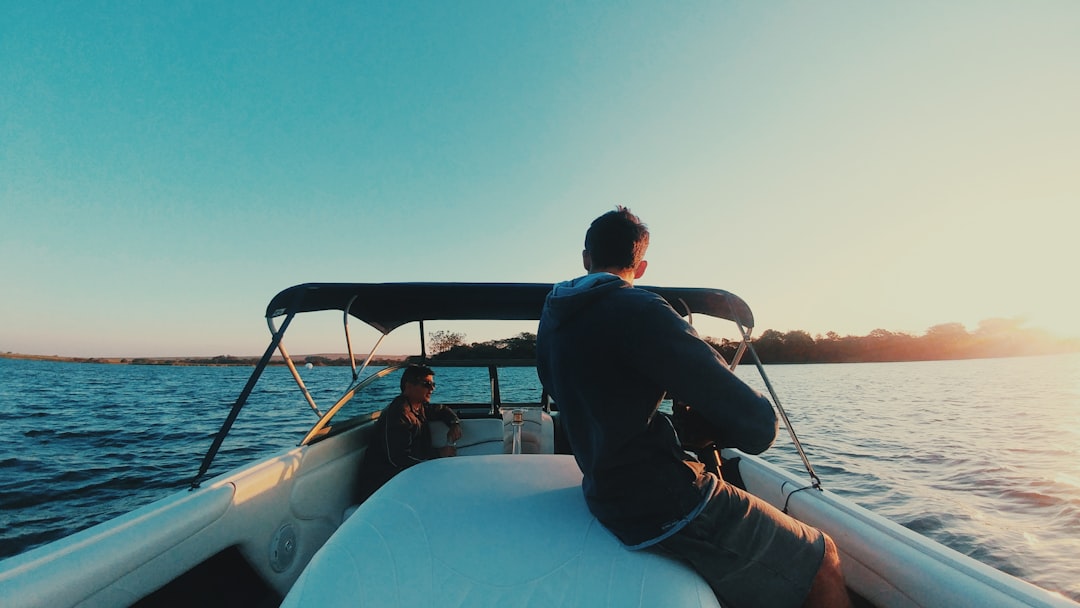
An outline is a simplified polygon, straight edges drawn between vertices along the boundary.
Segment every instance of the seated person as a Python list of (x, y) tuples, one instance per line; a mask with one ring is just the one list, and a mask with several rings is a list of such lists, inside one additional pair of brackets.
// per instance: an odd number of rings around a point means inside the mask
[[(455, 443), (462, 435), (460, 420), (452, 409), (443, 405), (431, 405), (430, 399), (435, 388), (434, 373), (428, 366), (412, 364), (406, 368), (401, 378), (401, 393), (382, 412), (376, 423), (361, 469), (361, 499), (365, 499), (400, 471), (425, 460), (456, 455)], [(437, 420), (448, 424), (447, 445), (437, 450), (432, 447), (428, 420)]]

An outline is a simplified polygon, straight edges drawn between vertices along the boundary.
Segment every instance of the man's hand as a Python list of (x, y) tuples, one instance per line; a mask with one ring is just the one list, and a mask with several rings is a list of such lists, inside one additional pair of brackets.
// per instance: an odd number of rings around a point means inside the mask
[(449, 425), (449, 429), (447, 433), (447, 445), (438, 449), (439, 457), (448, 457), (457, 456), (456, 443), (462, 436), (462, 428), (460, 422)]
[(460, 423), (456, 424), (449, 425), (449, 429), (447, 433), (447, 440), (448, 444), (453, 444), (457, 442), (462, 436), (462, 428)]
[(714, 443), (719, 435), (711, 424), (688, 404), (678, 400), (674, 400), (672, 421), (678, 435), (681, 445), (686, 449), (697, 451), (708, 447)]

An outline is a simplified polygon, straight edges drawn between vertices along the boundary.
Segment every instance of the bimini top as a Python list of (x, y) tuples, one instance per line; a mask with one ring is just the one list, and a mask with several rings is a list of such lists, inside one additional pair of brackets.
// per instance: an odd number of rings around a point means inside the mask
[[(407, 323), (431, 320), (539, 320), (545, 298), (553, 287), (549, 283), (308, 283), (287, 288), (276, 295), (267, 307), (266, 314), (267, 319), (300, 313), (333, 310), (343, 311), (386, 334)], [(701, 314), (733, 321), (749, 329), (754, 325), (753, 315), (746, 303), (739, 297), (726, 291), (707, 288), (675, 288), (638, 286), (661, 295), (680, 315)]]

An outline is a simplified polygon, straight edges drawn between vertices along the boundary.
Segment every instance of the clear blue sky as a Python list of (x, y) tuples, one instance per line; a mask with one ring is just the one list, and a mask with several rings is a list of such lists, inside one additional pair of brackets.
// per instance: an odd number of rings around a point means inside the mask
[[(569, 3), (513, 2), (257, 2), (6, 2), (0, 16), (0, 352), (86, 356), (260, 354), (268, 336), (261, 314), (272, 295), (289, 285), (312, 281), (557, 281), (580, 274), (580, 248), (588, 221), (619, 204), (627, 205), (653, 229), (647, 284), (723, 287), (744, 297), (756, 312), (758, 328), (863, 335), (876, 328), (920, 334), (932, 325), (959, 321), (972, 331), (983, 318), (1016, 318), (1066, 336), (1080, 336), (1080, 229), (1080, 1), (950, 3), (806, 2)], [(291, 352), (325, 352), (327, 348), (297, 341)]]

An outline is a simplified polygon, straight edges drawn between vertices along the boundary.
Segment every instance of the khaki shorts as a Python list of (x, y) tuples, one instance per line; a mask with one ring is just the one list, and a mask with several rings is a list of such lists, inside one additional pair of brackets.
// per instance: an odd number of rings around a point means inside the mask
[(824, 557), (825, 541), (821, 532), (786, 515), (768, 503), (720, 480), (713, 495), (701, 513), (677, 533), (653, 546), (655, 551), (689, 563), (708, 583), (722, 604), (731, 608), (801, 606)]

